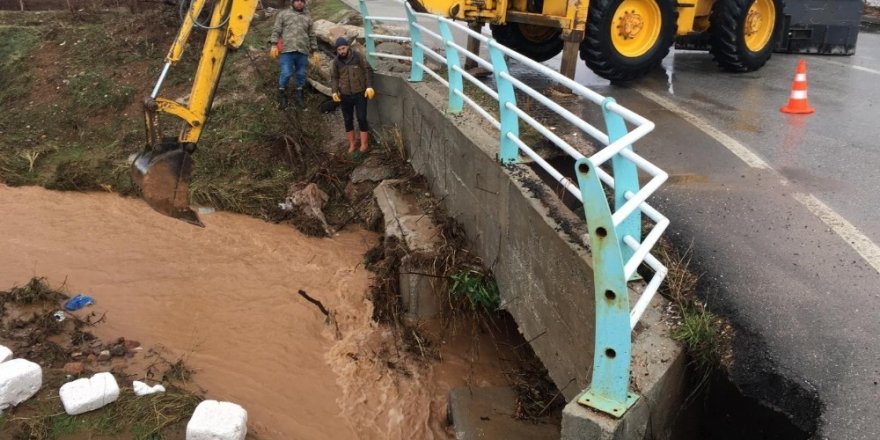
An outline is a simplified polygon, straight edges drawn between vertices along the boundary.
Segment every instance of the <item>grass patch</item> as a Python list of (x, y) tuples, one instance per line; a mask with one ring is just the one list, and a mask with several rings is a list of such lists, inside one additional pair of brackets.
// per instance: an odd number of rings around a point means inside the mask
[(4, 84), (0, 89), (0, 106), (9, 109), (7, 106), (26, 95), (31, 80), (30, 75), (23, 75), (18, 67), (22, 65), (25, 58), (38, 46), (41, 37), (39, 30), (31, 27), (1, 27), (0, 32), (0, 41), (4, 42), (0, 47), (0, 84)]
[(473, 309), (481, 309), (487, 311), (494, 311), (498, 309), (500, 305), (500, 294), (496, 283), (493, 277), (480, 270), (470, 269), (465, 269), (449, 276), (449, 291), (451, 296), (455, 298), (466, 298)]
[[(145, 141), (140, 102), (157, 76), (163, 57), (179, 27), (176, 7), (163, 6), (140, 13), (105, 12), (0, 14), (0, 34), (4, 42), (0, 50), (0, 105), (14, 110), (0, 113), (0, 182), (13, 186), (37, 185), (56, 190), (87, 191), (114, 191), (126, 195), (137, 193), (129, 177), (127, 158), (142, 149)], [(326, 137), (327, 127), (318, 115), (297, 115), (295, 123), (273, 107), (278, 65), (261, 53), (275, 18), (256, 14), (242, 50), (230, 52), (215, 104), (195, 155), (190, 197), (193, 203), (267, 219), (279, 217), (277, 203), (283, 200), (292, 182), (307, 171), (294, 163), (310, 150), (304, 145), (319, 146)], [(205, 32), (194, 31), (183, 58), (172, 70), (160, 96), (174, 98), (185, 96), (190, 88)], [(311, 5), (314, 18), (327, 18), (349, 7), (339, 0), (320, 0)], [(161, 118), (167, 135), (174, 135), (178, 120), (168, 116)], [(249, 47), (260, 48), (259, 52), (250, 52)]]
[(7, 417), (3, 431), (10, 433), (13, 439), (46, 440), (53, 440), (80, 433), (105, 436), (130, 434), (134, 440), (158, 440), (169, 438), (166, 434), (167, 428), (186, 422), (192, 415), (201, 398), (175, 387), (169, 387), (168, 392), (137, 397), (130, 388), (123, 388), (117, 401), (99, 410), (76, 416), (66, 415), (56, 392), (45, 393), (34, 407), (16, 413), (28, 412), (27, 415), (11, 415)]
[(698, 371), (711, 371), (720, 364), (722, 342), (720, 334), (721, 328), (718, 318), (706, 310), (702, 304), (690, 303), (681, 306), (681, 324), (671, 333), (674, 339), (685, 344), (691, 357), (691, 361)]
[(135, 87), (128, 85), (120, 85), (109, 79), (94, 72), (83, 72), (73, 76), (68, 83), (67, 92), (72, 95), (71, 101), (75, 107), (79, 109), (92, 111), (103, 109), (122, 110), (131, 103), (134, 98)]
[(341, 0), (317, 0), (309, 4), (309, 11), (314, 19), (329, 19), (341, 11), (353, 9)]
[[(56, 190), (89, 191), (115, 191), (125, 195), (137, 192), (129, 177), (127, 158), (142, 149), (145, 142), (140, 101), (157, 76), (163, 56), (179, 27), (176, 7), (160, 7), (136, 14), (113, 12), (70, 14), (0, 14), (0, 23), (17, 23), (10, 27), (0, 26), (0, 37), (6, 42), (0, 50), (0, 104), (14, 110), (0, 113), (0, 182), (13, 186), (37, 185)], [(248, 45), (262, 47), (274, 20), (257, 15), (244, 48), (230, 53), (215, 104), (195, 156), (190, 199), (195, 203), (267, 219), (277, 216), (277, 203), (283, 200), (296, 173), (291, 164), (289, 139), (298, 139), (284, 114), (275, 110), (272, 102), (278, 65), (261, 54), (249, 54)], [(205, 32), (194, 32), (183, 58), (173, 70), (160, 96), (175, 98), (187, 95)], [(327, 133), (322, 120), (316, 119), (302, 124), (306, 138), (319, 142)], [(179, 120), (167, 116), (162, 119), (166, 135), (175, 135)], [(340, 9), (343, 3), (336, 1), (315, 4), (329, 13)]]
[(725, 336), (727, 326), (723, 320), (708, 310), (705, 305), (697, 296), (696, 291), (699, 277), (690, 270), (691, 249), (681, 252), (677, 251), (667, 241), (662, 241), (656, 248), (658, 258), (669, 270), (660, 292), (675, 304), (678, 322), (672, 333), (672, 337), (685, 345), (692, 364), (704, 377), (720, 366), (725, 353), (729, 350), (729, 342)]

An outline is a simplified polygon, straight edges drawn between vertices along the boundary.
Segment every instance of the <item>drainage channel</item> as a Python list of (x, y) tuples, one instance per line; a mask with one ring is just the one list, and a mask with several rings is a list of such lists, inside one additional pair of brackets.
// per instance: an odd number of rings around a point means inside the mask
[[(652, 433), (649, 429), (647, 438), (672, 438), (688, 440), (714, 440), (765, 439), (805, 440), (814, 435), (821, 412), (821, 405), (815, 393), (804, 389), (797, 383), (773, 372), (772, 366), (764, 365), (760, 368), (750, 369), (752, 378), (748, 379), (749, 386), (777, 390), (789, 397), (785, 411), (750, 396), (757, 393), (744, 393), (726, 369), (720, 368), (708, 373), (701, 373), (689, 362), (688, 371), (690, 396), (686, 403), (676, 411), (669, 412), (675, 419), (670, 433)], [(551, 165), (572, 181), (577, 181), (574, 171), (574, 160), (568, 156), (559, 156), (547, 160)], [(585, 218), (579, 201), (565, 191), (555, 191), (558, 199), (580, 219)], [(557, 181), (535, 164), (527, 164), (550, 189), (560, 187)], [(677, 243), (673, 241), (672, 246), (679, 247), (688, 243)], [(747, 349), (735, 349), (733, 353), (741, 353)], [(759, 336), (751, 334), (749, 339), (753, 340)], [(739, 340), (740, 345), (747, 344)]]

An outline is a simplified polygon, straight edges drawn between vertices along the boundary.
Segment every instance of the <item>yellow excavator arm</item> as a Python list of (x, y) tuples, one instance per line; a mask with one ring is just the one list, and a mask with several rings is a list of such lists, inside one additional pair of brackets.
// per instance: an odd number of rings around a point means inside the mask
[[(165, 59), (165, 64), (158, 80), (150, 95), (144, 99), (144, 112), (147, 140), (147, 144), (143, 152), (136, 156), (131, 168), (132, 177), (141, 190), (144, 198), (151, 207), (161, 213), (200, 226), (204, 226), (189, 205), (189, 184), (192, 166), (191, 156), (195, 149), (208, 115), (228, 51), (240, 47), (249, 29), (258, 0), (214, 0), (208, 24), (198, 21), (207, 0), (192, 0), (178, 34)], [(187, 41), (194, 28), (206, 29), (205, 42), (195, 75), (188, 102), (184, 104), (158, 96), (169, 69), (180, 60)], [(158, 117), (163, 113), (182, 119), (182, 127), (176, 140), (163, 138)]]

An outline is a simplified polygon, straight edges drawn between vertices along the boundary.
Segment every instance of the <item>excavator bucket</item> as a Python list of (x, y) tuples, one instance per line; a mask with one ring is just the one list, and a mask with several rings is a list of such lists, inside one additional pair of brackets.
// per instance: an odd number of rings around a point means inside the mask
[(191, 152), (176, 142), (163, 142), (158, 149), (148, 147), (136, 157), (131, 166), (131, 176), (142, 192), (143, 197), (154, 210), (171, 217), (180, 219), (194, 225), (205, 227), (197, 215), (190, 207), (188, 194), (192, 165)]

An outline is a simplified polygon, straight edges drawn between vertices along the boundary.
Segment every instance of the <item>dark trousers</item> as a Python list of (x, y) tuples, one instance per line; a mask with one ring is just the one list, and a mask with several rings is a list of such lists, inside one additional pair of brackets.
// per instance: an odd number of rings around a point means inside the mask
[(341, 95), (341, 110), (344, 118), (345, 130), (348, 132), (354, 130), (354, 116), (356, 111), (358, 126), (361, 132), (365, 132), (369, 131), (367, 119), (367, 105), (368, 101), (362, 92), (350, 95)]

